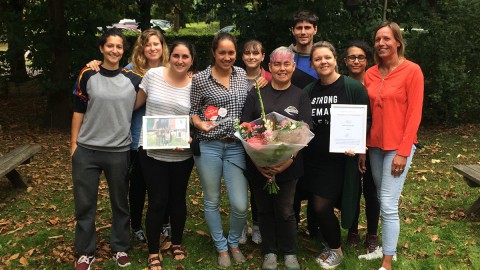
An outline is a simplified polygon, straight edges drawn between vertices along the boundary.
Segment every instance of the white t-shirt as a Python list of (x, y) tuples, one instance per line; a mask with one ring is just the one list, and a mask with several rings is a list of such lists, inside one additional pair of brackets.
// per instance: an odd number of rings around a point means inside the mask
[[(171, 115), (188, 115), (190, 110), (190, 99), (191, 83), (184, 87), (180, 88), (172, 86), (165, 81), (164, 76), (165, 67), (157, 67), (147, 71), (142, 80), (139, 87), (147, 94), (146, 105), (146, 116)], [(147, 150), (147, 155), (155, 159), (168, 162), (174, 162), (183, 161), (193, 156), (190, 149), (186, 149), (183, 151), (164, 149), (154, 150)], [(139, 146), (143, 146), (143, 132), (141, 133)]]

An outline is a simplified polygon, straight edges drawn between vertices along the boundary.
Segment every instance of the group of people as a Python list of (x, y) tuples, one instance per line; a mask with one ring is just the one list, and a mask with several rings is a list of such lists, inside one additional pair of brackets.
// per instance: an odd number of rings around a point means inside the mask
[[(168, 48), (162, 33), (155, 30), (145, 30), (137, 39), (129, 66), (123, 69), (119, 66), (126, 40), (118, 29), (112, 28), (99, 37), (99, 48), (104, 60), (91, 62), (80, 73), (74, 89), (74, 112), (72, 120), (71, 153), (76, 225), (75, 238), (76, 270), (89, 269), (95, 259), (95, 220), (99, 175), (104, 172), (109, 188), (112, 216), (110, 244), (113, 258), (120, 267), (129, 266), (130, 227), (138, 239), (146, 238), (148, 249), (147, 268), (153, 270), (162, 269), (159, 253), (163, 224), (171, 225), (171, 252), (177, 261), (187, 258), (187, 249), (181, 244), (187, 214), (185, 197), (191, 172), (195, 163), (203, 191), (205, 219), (217, 252), (217, 267), (224, 268), (247, 261), (238, 245), (246, 242), (249, 188), (252, 217), (252, 241), (261, 245), (263, 257), (262, 269), (278, 269), (278, 255), (283, 255), (286, 270), (301, 269), (297, 257), (297, 231), (302, 200), (308, 200), (307, 215), (309, 234), (323, 243), (325, 247), (315, 260), (324, 269), (336, 268), (343, 259), (340, 224), (349, 230), (346, 242), (359, 244), (358, 220), (362, 190), (366, 201), (367, 231), (365, 238), (367, 253), (359, 258), (370, 259), (383, 258), (380, 270), (391, 270), (399, 235), (398, 202), (415, 149), (423, 102), (423, 77), (420, 67), (404, 58), (405, 44), (399, 26), (393, 22), (384, 22), (376, 29), (374, 43), (374, 65), (367, 70), (372, 52), (365, 42), (354, 41), (349, 45), (343, 57), (350, 76), (341, 75), (338, 70), (339, 58), (333, 45), (326, 41), (312, 42), (317, 30), (318, 16), (308, 11), (299, 11), (294, 16), (291, 30), (296, 42), (288, 47), (278, 47), (269, 55), (268, 72), (261, 67), (265, 52), (261, 42), (254, 40), (246, 42), (241, 53), (245, 68), (234, 66), (238, 50), (235, 38), (229, 33), (217, 33), (211, 44), (212, 64), (202, 71), (196, 72), (197, 58), (193, 44), (183, 40), (173, 41)], [(260, 118), (262, 111), (255, 85), (259, 85), (265, 113), (275, 112), (309, 125), (315, 136), (306, 148), (293, 154), (290, 159), (270, 167), (258, 167), (246, 154), (241, 142), (234, 136), (235, 121), (248, 122)], [(348, 151), (344, 153), (329, 153), (331, 104), (358, 104), (368, 106), (367, 155)], [(143, 149), (141, 128), (143, 116), (189, 115), (194, 132), (191, 149)], [(220, 211), (222, 177), (227, 192), (230, 209), (228, 234), (224, 232)], [(279, 187), (278, 194), (271, 194), (263, 188), (274, 174)], [(146, 194), (148, 199), (144, 237), (141, 222)], [(209, 115), (212, 106), (223, 112), (215, 122)], [(379, 215), (382, 219), (382, 248), (377, 234)], [(341, 223), (335, 214), (335, 208), (341, 209)]]

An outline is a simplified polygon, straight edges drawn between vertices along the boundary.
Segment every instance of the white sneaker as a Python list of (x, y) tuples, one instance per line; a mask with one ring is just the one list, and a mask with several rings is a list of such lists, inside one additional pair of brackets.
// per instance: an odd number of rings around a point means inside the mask
[[(379, 259), (383, 258), (383, 254), (382, 247), (377, 247), (374, 251), (366, 254), (360, 255), (359, 254), (358, 259), (372, 260)], [(393, 261), (397, 261), (397, 255), (395, 254), (392, 259)]]
[(241, 236), (239, 240), (239, 244), (245, 244), (247, 242), (248, 228), (248, 223), (245, 223), (244, 227), (242, 231)]
[(337, 251), (330, 250), (329, 256), (325, 260), (320, 262), (320, 266), (325, 269), (333, 269), (340, 265), (343, 259), (343, 256), (336, 252)]
[(262, 242), (261, 233), (258, 225), (253, 225), (252, 228), (252, 241), (257, 244), (261, 244)]

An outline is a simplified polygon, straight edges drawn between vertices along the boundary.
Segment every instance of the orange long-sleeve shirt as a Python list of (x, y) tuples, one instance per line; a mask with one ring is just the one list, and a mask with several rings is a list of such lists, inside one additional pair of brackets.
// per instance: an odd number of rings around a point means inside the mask
[(367, 89), (370, 101), (372, 113), (372, 125), (367, 140), (367, 146), (380, 148), (384, 150), (397, 150), (397, 154), (403, 156), (410, 156), (412, 145), (417, 142), (417, 132), (421, 121), (424, 91), (424, 79), (422, 71), (418, 65), (405, 59), (400, 65), (384, 78), (379, 74), (378, 65), (376, 65), (367, 70), (365, 77), (365, 86)]

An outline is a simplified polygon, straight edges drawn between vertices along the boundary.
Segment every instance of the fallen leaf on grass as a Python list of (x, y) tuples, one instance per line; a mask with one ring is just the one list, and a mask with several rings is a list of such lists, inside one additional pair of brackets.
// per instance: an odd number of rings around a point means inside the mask
[(25, 257), (21, 257), (19, 261), (23, 266), (28, 266), (29, 265), (27, 259)]
[(51, 236), (47, 238), (49, 239), (54, 239), (63, 238), (63, 235), (58, 235), (56, 236)]
[(430, 235), (430, 239), (434, 242), (440, 239), (439, 236), (440, 235)]
[(404, 249), (408, 249), (409, 247), (409, 245), (407, 241), (402, 247)]
[(26, 191), (27, 191), (28, 194), (30, 192), (34, 189), (32, 187), (28, 187)]
[(13, 255), (8, 259), (10, 260), (14, 260), (18, 258), (20, 254), (18, 253), (17, 253)]
[(205, 258), (201, 257), (203, 258), (199, 258), (197, 261), (196, 259), (196, 263), (202, 262), (201, 261)]
[(58, 218), (60, 217), (56, 217), (52, 219), (47, 220), (49, 221), (47, 222), (50, 223), (52, 225), (56, 225), (58, 224), (60, 219)]
[(439, 163), (442, 161), (438, 159), (431, 159), (431, 163), (436, 164), (434, 163)]
[(206, 232), (201, 230), (197, 230), (196, 233), (203, 236), (210, 237), (210, 234)]

